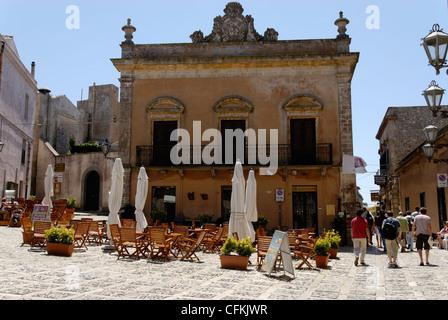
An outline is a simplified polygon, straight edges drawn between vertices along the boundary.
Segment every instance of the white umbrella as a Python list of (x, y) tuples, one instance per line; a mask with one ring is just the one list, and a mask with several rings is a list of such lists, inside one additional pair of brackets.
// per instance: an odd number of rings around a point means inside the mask
[(118, 214), (121, 206), (123, 191), (123, 177), (124, 171), (121, 160), (120, 158), (116, 158), (114, 164), (112, 172), (112, 182), (108, 200), (109, 212), (108, 220), (107, 225), (107, 233), (109, 240), (111, 236), (109, 226), (112, 224), (117, 224), (121, 227), (120, 220)]
[(52, 202), (51, 197), (54, 196), (54, 172), (52, 166), (53, 165), (48, 165), (44, 181), (44, 185), (45, 195), (44, 199), (42, 201), (42, 205), (47, 205), (51, 207), (52, 206)]
[(246, 194), (245, 211), (246, 217), (249, 221), (254, 222), (258, 221), (257, 201), (256, 197), (257, 189), (257, 183), (256, 183), (254, 170), (250, 170), (247, 182), (246, 189)]
[(244, 211), (245, 209), (245, 182), (241, 163), (238, 159), (235, 165), (233, 178), (232, 179), (231, 209), (231, 213), (229, 223), (229, 236), (233, 238), (233, 233), (236, 232), (240, 240), (249, 237), (251, 241), (255, 241), (255, 234), (252, 227), (250, 222), (247, 219)]
[(147, 222), (143, 211), (146, 201), (148, 190), (148, 177), (145, 168), (141, 167), (139, 172), (137, 184), (137, 190), (135, 198), (135, 203), (136, 211), (135, 209), (136, 225), (136, 231), (142, 232), (147, 226)]

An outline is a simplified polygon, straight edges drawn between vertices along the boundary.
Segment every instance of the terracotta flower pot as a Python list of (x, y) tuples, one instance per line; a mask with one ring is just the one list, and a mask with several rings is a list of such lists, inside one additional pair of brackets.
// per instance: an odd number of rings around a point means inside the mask
[(247, 270), (248, 263), (249, 261), (249, 257), (234, 255), (225, 255), (221, 254), (220, 257), (221, 263), (221, 267), (223, 268), (234, 269), (243, 270)]
[(321, 256), (315, 255), (315, 260), (317, 269), (318, 268), (326, 268), (328, 265), (329, 260), (330, 256), (330, 254), (326, 255), (328, 256)]
[(330, 259), (336, 259), (337, 257), (338, 248), (330, 248), (329, 252), (330, 254)]
[(72, 255), (74, 248), (74, 243), (69, 245), (65, 244), (57, 243), (53, 243), (47, 242), (46, 245), (46, 249), (48, 254), (52, 255), (63, 256), (68, 256), (68, 257)]

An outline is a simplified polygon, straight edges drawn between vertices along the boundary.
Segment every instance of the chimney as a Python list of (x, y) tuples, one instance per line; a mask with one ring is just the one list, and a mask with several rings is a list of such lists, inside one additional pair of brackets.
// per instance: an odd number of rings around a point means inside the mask
[(35, 77), (35, 64), (34, 60), (31, 64), (31, 75), (34, 79)]

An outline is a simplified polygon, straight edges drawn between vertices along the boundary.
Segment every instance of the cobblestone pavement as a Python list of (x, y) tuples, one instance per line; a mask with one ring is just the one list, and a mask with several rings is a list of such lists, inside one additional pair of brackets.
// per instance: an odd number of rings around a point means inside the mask
[[(337, 259), (331, 259), (328, 269), (306, 270), (295, 270), (294, 278), (282, 271), (273, 272), (270, 276), (263, 272), (255, 269), (256, 254), (251, 257), (252, 264), (247, 271), (221, 269), (218, 254), (202, 253), (197, 254), (202, 262), (185, 262), (175, 259), (165, 262), (142, 259), (138, 260), (124, 259), (117, 260), (117, 256), (103, 250), (103, 246), (89, 245), (88, 250), (76, 248), (72, 257), (60, 257), (48, 255), (44, 249), (31, 248), (27, 245), (21, 247), (22, 239), (21, 228), (0, 227), (0, 300), (187, 300), (372, 300), (423, 300), (446, 299), (443, 294), (434, 294), (446, 291), (448, 284), (448, 251), (435, 248), (430, 251), (430, 261), (433, 266), (420, 266), (417, 251), (399, 253), (399, 268), (387, 268), (387, 255), (375, 247), (369, 246), (366, 260), (367, 266), (355, 266), (351, 247), (341, 248)], [(293, 260), (294, 267), (298, 266), (299, 261)]]

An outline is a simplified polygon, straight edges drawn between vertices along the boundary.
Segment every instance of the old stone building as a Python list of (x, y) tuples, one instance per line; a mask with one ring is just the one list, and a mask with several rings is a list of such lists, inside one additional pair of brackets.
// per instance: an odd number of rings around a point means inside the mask
[(39, 89), (40, 106), (40, 112), (38, 120), (40, 130), (38, 143), (36, 147), (37, 152), (36, 159), (37, 170), (35, 175), (36, 187), (33, 194), (39, 199), (44, 198), (44, 189), (42, 188), (47, 166), (51, 164), (54, 168), (56, 185), (54, 199), (71, 198), (76, 198), (78, 210), (95, 211), (107, 211), (108, 205), (108, 193), (110, 189), (110, 179), (113, 163), (110, 157), (114, 155), (113, 151), (107, 159), (102, 152), (68, 154), (69, 148), (69, 142), (72, 138), (79, 144), (92, 141), (101, 144), (107, 140), (111, 143), (118, 143), (119, 129), (117, 120), (119, 111), (118, 88), (112, 84), (102, 85), (93, 84), (89, 89), (88, 98), (77, 102), (77, 107), (64, 95), (52, 96), (49, 89), (45, 88)]
[(401, 211), (421, 205), (420, 200), (414, 196), (407, 206), (401, 196), (404, 193), (399, 189), (407, 188), (409, 183), (403, 184), (398, 168), (402, 165), (402, 161), (421, 144), (425, 141), (423, 130), (428, 124), (433, 124), (439, 127), (443, 127), (445, 120), (440, 118), (434, 118), (425, 106), (389, 107), (379, 128), (376, 138), (379, 142), (380, 170), (375, 178), (375, 183), (380, 186), (381, 203), (386, 210), (392, 210), (396, 216), (400, 210)]
[[(433, 157), (429, 160), (422, 151), (422, 147), (426, 142), (424, 138), (419, 140), (415, 145), (414, 149), (401, 159), (396, 168), (396, 173), (398, 177), (400, 186), (399, 199), (399, 203), (401, 211), (409, 210), (414, 211), (415, 206), (422, 207), (426, 207), (428, 215), (431, 217), (432, 232), (437, 232), (443, 228), (443, 221), (447, 221), (446, 187), (439, 184), (438, 174), (443, 174), (446, 176), (448, 172), (447, 168), (448, 156), (447, 148), (448, 144), (448, 126), (442, 124), (439, 128), (438, 136), (435, 142), (436, 149)], [(437, 122), (446, 122), (446, 119), (433, 119)], [(424, 110), (427, 114), (432, 114), (425, 107)], [(417, 131), (423, 135), (422, 129)]]
[(35, 112), (37, 105), (37, 83), (34, 77), (35, 67), (33, 62), (30, 72), (24, 65), (21, 60), (13, 38), (12, 36), (0, 35), (0, 140), (3, 144), (3, 148), (0, 152), (0, 196), (5, 197), (5, 190), (13, 190), (14, 197), (21, 198), (26, 198), (30, 193), (31, 185), (33, 145), (35, 138), (34, 126), (35, 120)]
[[(339, 27), (333, 38), (310, 40), (278, 40), (278, 33), (270, 28), (262, 35), (256, 31), (253, 17), (244, 14), (240, 3), (230, 2), (224, 10), (225, 15), (214, 18), (213, 31), (208, 36), (199, 30), (191, 35), (192, 43), (148, 44), (134, 44), (133, 39), (136, 29), (129, 21), (123, 28), (126, 40), (121, 44), (122, 56), (111, 61), (120, 73), (120, 113), (118, 121), (120, 125), (119, 154), (125, 168), (124, 203), (133, 203), (139, 166), (144, 165), (148, 173), (150, 188), (144, 212), (148, 216), (151, 209), (158, 206), (167, 209), (170, 218), (196, 219), (201, 214), (211, 214), (215, 220), (228, 218), (232, 176), (236, 151), (243, 150), (238, 156), (243, 163), (245, 178), (251, 168), (256, 169), (258, 213), (269, 218), (268, 228), (285, 227), (315, 227), (321, 230), (329, 226), (339, 211), (353, 216), (356, 208), (356, 174), (342, 174), (342, 154), (353, 155), (351, 99), (351, 80), (360, 54), (349, 50), (351, 39), (345, 34), (347, 21), (341, 13), (335, 24)], [(278, 168), (269, 172), (265, 170), (268, 165), (253, 155), (254, 150), (263, 151), (263, 130), (267, 131), (268, 153), (278, 156)], [(246, 132), (247, 136), (235, 143), (233, 148), (210, 148), (212, 141), (230, 142), (225, 130)], [(171, 151), (178, 141), (176, 135), (172, 138), (171, 133), (177, 129), (183, 129), (182, 162), (173, 159)], [(276, 202), (276, 192), (279, 188), (284, 191), (284, 202)], [(233, 151), (231, 161), (223, 161)], [(192, 139), (188, 143), (185, 133)]]

